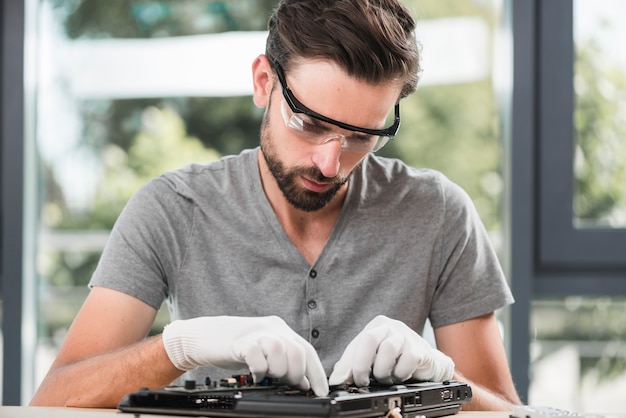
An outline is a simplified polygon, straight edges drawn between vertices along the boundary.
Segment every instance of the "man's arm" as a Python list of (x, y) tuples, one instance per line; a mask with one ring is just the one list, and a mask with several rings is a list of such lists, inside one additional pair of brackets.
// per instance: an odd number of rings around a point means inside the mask
[(186, 370), (192, 370), (205, 364), (230, 369), (248, 368), (256, 380), (269, 376), (283, 379), (306, 390), (310, 388), (320, 397), (328, 394), (328, 381), (322, 364), (313, 346), (291, 329), (284, 320), (276, 316), (256, 317), (216, 316), (177, 320), (168, 325), (161, 336), (144, 340), (157, 311), (137, 299), (116, 291), (96, 287), (91, 292), (72, 325), (58, 356), (31, 403), (33, 405), (56, 405), (98, 407), (115, 407), (123, 396), (142, 387), (159, 387), (169, 384)]
[(440, 327), (434, 330), (438, 349), (453, 359), (456, 367), (455, 379), (469, 383), (472, 387), (473, 399), (469, 404), (464, 404), (463, 409), (468, 410), (511, 410), (513, 405), (522, 404), (513, 383), (500, 332), (494, 313), (491, 313), (477, 318), (451, 325)]
[(182, 374), (169, 360), (160, 337), (144, 339), (158, 312), (152, 307), (139, 300), (120, 292), (100, 287), (93, 287), (80, 311), (74, 320), (56, 359), (32, 400), (31, 405), (107, 407), (116, 407), (121, 398), (126, 394), (137, 390), (141, 387), (159, 387), (170, 383)]

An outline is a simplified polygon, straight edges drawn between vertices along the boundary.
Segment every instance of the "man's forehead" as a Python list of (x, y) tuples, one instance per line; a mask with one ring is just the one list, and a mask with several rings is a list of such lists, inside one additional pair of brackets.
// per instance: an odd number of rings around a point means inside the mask
[(340, 66), (331, 60), (318, 58), (299, 58), (291, 61), (287, 70), (286, 71), (289, 77), (298, 80), (304, 80), (316, 77), (325, 78), (333, 76), (343, 78), (351, 78)]
[(323, 114), (335, 106), (351, 112), (364, 110), (385, 115), (392, 109), (399, 97), (402, 86), (401, 82), (380, 84), (370, 84), (349, 75), (337, 64), (330, 60), (300, 58), (289, 64), (286, 76), (289, 87), (295, 96), (305, 105), (315, 111)]

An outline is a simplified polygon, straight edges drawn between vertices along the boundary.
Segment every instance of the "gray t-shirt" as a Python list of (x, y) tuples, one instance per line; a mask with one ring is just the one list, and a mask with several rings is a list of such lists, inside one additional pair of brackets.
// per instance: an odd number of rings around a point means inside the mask
[[(313, 265), (309, 265), (284, 232), (263, 192), (255, 148), (207, 165), (193, 165), (164, 174), (148, 183), (134, 195), (118, 219), (90, 284), (115, 289), (135, 297), (158, 309), (167, 299), (172, 320), (215, 315), (255, 316), (278, 315), (315, 347), (328, 374), (349, 342), (379, 313), (400, 320), (421, 333), (428, 317), (435, 328), (480, 316), (513, 302), (512, 296), (483, 226), (467, 194), (437, 171), (414, 169), (397, 160), (368, 155), (350, 179), (348, 194), (340, 216), (322, 252)], [(232, 372), (203, 367), (186, 377), (202, 381), (207, 374), (213, 378), (229, 376)]]

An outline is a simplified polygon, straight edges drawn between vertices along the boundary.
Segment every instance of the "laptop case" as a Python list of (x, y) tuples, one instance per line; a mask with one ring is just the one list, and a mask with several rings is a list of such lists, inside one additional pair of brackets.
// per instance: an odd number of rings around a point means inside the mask
[(310, 391), (305, 391), (266, 379), (259, 384), (252, 384), (249, 375), (241, 375), (228, 379), (224, 379), (218, 384), (208, 382), (201, 386), (192, 381), (186, 381), (184, 386), (169, 386), (158, 389), (143, 389), (127, 395), (120, 401), (118, 408), (123, 412), (128, 412), (136, 415), (149, 414), (213, 417), (345, 417), (378, 417), (407, 418), (419, 416), (434, 417), (455, 414), (460, 410), (462, 403), (471, 401), (472, 395), (471, 387), (465, 383), (450, 380), (442, 383), (426, 382), (405, 383), (398, 385), (383, 385), (374, 383), (365, 389), (349, 385), (331, 387), (331, 393), (325, 397), (317, 397)]

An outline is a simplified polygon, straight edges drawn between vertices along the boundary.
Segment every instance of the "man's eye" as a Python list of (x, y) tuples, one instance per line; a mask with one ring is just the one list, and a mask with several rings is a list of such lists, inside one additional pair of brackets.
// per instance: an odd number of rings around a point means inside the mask
[(371, 143), (376, 141), (377, 140), (377, 136), (368, 134), (360, 133), (355, 133), (348, 138), (349, 140), (362, 143)]
[(329, 131), (327, 127), (312, 119), (306, 118), (301, 118), (301, 126), (303, 131), (307, 133), (314, 134), (323, 134)]
[(309, 133), (317, 134), (318, 133), (322, 133), (326, 131), (327, 130), (317, 124), (304, 121), (302, 125), (303, 130)]

